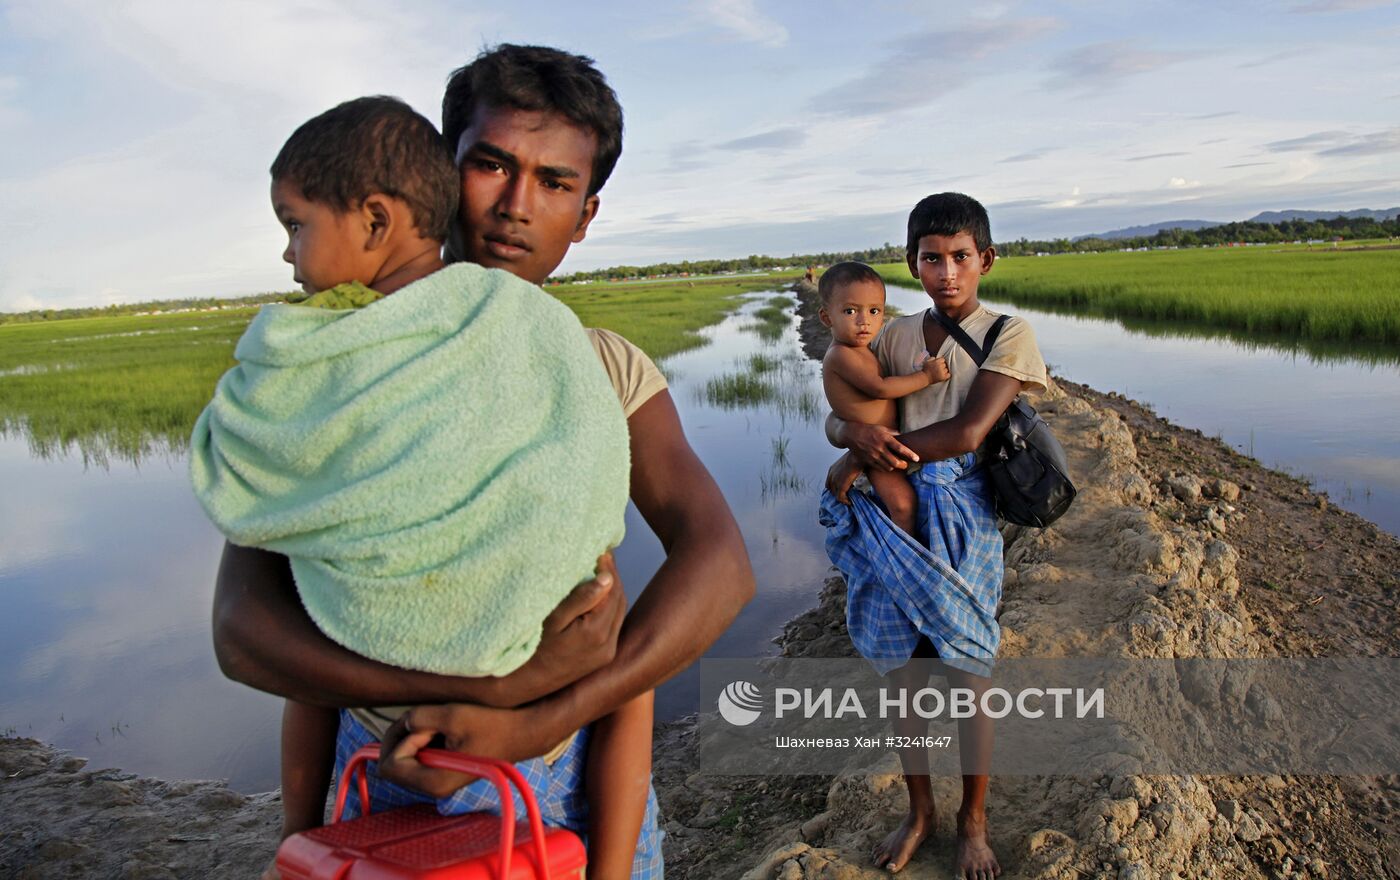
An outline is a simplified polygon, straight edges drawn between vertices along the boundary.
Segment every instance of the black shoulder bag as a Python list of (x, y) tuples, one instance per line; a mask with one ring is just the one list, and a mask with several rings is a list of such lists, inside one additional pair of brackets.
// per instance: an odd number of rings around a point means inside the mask
[[(995, 492), (997, 513), (1004, 520), (1015, 524), (1045, 528), (1067, 511), (1077, 492), (1069, 476), (1064, 451), (1043, 420), (1030, 404), (1019, 395), (1008, 407), (986, 438), (986, 467)], [(983, 346), (979, 348), (962, 328), (934, 308), (926, 312), (963, 348), (980, 368), (990, 354), (1001, 331), (1010, 316), (999, 316), (986, 335)]]

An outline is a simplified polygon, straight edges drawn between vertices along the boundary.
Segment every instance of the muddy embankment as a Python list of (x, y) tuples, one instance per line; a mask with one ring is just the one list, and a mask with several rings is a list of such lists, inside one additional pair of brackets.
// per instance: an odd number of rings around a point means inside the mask
[[(1047, 531), (1007, 527), (1003, 657), (1171, 657), (1400, 656), (1396, 617), (1400, 543), (1364, 520), (1331, 506), (1302, 482), (1266, 468), (1200, 433), (1174, 427), (1134, 402), (1060, 380), (1039, 407), (1066, 448), (1082, 494), (1069, 514)], [(1008, 878), (1300, 877), (1400, 877), (1400, 780), (1395, 777), (1219, 777), (1119, 775), (1095, 778), (1054, 776), (993, 778), (988, 806), (992, 839)], [(83, 761), (30, 740), (6, 739), (0, 750), (0, 877), (221, 878), (252, 877), (271, 852), (279, 821), (276, 793), (244, 797), (219, 782), (169, 782), (112, 771), (87, 771)], [(857, 777), (718, 777), (697, 773), (695, 717), (657, 727), (656, 782), (667, 829), (667, 871), (671, 878), (874, 878), (867, 854), (903, 813), (905, 792), (892, 755), (876, 775)], [(820, 590), (817, 606), (789, 622), (777, 641), (784, 657), (849, 656), (842, 582), (833, 576)], [(934, 780), (943, 826), (902, 873), (911, 877), (949, 877), (959, 779)], [(817, 324), (803, 335), (818, 352), (824, 347)]]

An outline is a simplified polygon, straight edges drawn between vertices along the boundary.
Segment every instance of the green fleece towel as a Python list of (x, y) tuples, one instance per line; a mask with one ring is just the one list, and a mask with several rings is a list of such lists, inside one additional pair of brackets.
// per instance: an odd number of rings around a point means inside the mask
[(191, 482), (208, 515), (232, 542), (287, 554), (305, 609), (327, 636), (359, 654), (400, 667), (471, 676), (508, 674), (534, 654), (544, 618), (576, 584), (592, 576), (597, 555), (621, 541), (629, 475), (628, 430), (617, 396), (576, 317), (562, 303), (506, 272), (458, 263), (360, 309), (339, 310), (272, 303), (261, 310), (237, 345), (238, 365), (224, 375), (194, 430), (191, 445)]

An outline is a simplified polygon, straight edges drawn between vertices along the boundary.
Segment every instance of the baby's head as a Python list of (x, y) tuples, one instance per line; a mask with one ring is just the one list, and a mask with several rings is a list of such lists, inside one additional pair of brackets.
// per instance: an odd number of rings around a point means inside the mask
[(304, 123), (288, 138), (271, 167), (273, 207), (290, 238), (282, 258), (294, 266), (294, 280), (310, 293), (354, 280), (373, 288), (375, 279), (394, 268), (393, 261), (443, 242), (454, 219), (459, 195), (458, 178), (450, 150), (431, 122), (397, 98), (378, 96), (348, 101)]
[(823, 324), (830, 328), (835, 342), (842, 345), (862, 347), (872, 342), (883, 324), (886, 294), (883, 280), (871, 266), (857, 261), (846, 261), (831, 265), (819, 279), (818, 290), (821, 301), (819, 316)]

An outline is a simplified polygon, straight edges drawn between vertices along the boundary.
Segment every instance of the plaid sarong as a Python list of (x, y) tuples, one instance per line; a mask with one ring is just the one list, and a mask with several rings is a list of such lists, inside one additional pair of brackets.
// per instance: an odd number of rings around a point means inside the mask
[(995, 616), (1003, 580), (1002, 540), (996, 524), (992, 491), (973, 455), (926, 464), (908, 477), (918, 496), (916, 529), (928, 546), (924, 546), (896, 527), (874, 497), (853, 489), (849, 494), (851, 506), (841, 504), (829, 491), (822, 494), (819, 522), (827, 528), (825, 543), (829, 559), (846, 576), (848, 596), (847, 624), (854, 647), (883, 675), (908, 663), (922, 635), (930, 640), (944, 663), (981, 675), (989, 674), (998, 648), (1000, 632)]
[[(549, 766), (539, 757), (515, 765), (533, 789), (544, 823), (549, 826), (566, 828), (578, 834), (586, 843), (588, 811), (585, 793), (585, 770), (587, 747), (592, 728), (584, 727), (559, 759)], [(489, 780), (479, 780), (440, 800), (378, 778), (376, 763), (370, 761), (368, 779), (372, 810), (376, 812), (414, 804), (435, 803), (441, 815), (457, 815), (472, 812), (500, 813), (497, 792)], [(631, 876), (632, 880), (664, 880), (662, 841), (664, 833), (659, 827), (657, 802), (653, 788), (649, 793)], [(342, 710), (336, 748), (336, 775), (338, 779), (350, 757), (361, 747), (378, 740), (347, 711)], [(359, 798), (353, 795), (346, 800), (345, 819), (359, 817)], [(517, 792), (514, 797), (517, 818), (527, 815), (524, 804)]]

